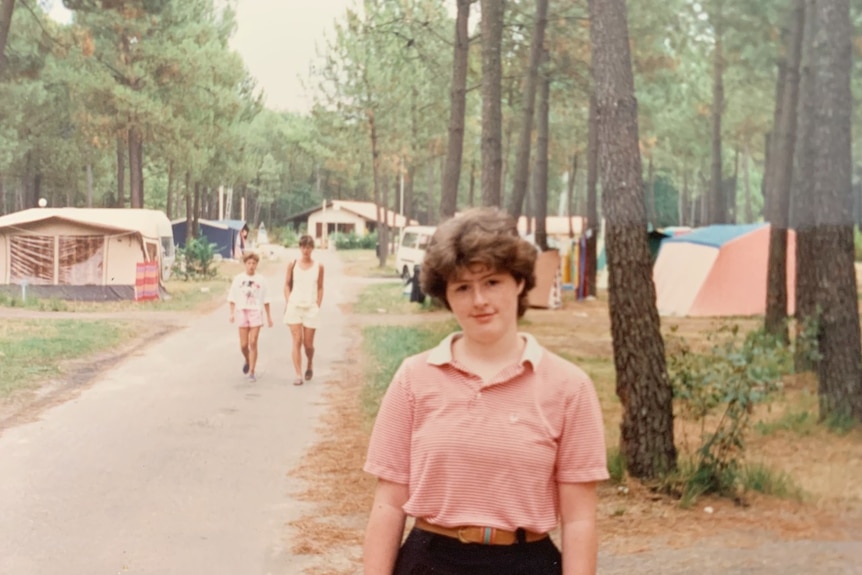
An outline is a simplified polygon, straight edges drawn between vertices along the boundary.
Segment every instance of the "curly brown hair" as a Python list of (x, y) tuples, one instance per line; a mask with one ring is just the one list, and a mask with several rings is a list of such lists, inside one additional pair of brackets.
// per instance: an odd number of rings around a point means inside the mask
[(315, 242), (313, 236), (307, 235), (302, 235), (299, 239), (298, 243), (299, 247), (308, 246), (314, 247)]
[(462, 271), (476, 265), (483, 265), (497, 272), (509, 272), (517, 282), (524, 281), (524, 286), (518, 300), (518, 317), (524, 316), (528, 305), (527, 294), (535, 285), (535, 263), (537, 255), (537, 249), (519, 235), (515, 221), (511, 216), (496, 208), (472, 208), (438, 226), (429, 244), (421, 267), (420, 276), (422, 291), (428, 295), (439, 299), (450, 309), (446, 296), (447, 283)]

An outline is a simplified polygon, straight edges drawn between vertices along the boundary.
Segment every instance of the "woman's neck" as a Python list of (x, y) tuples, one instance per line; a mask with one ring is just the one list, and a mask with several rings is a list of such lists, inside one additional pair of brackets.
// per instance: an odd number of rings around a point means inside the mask
[(462, 335), (454, 344), (455, 348), (453, 351), (465, 362), (476, 361), (487, 364), (513, 363), (519, 359), (523, 353), (525, 341), (518, 333), (516, 329), (494, 342), (482, 342), (472, 340)]

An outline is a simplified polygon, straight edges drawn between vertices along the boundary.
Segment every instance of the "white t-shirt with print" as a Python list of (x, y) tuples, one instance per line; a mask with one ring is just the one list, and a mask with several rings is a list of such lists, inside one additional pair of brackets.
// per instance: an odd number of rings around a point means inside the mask
[(243, 310), (263, 310), (265, 304), (270, 303), (270, 297), (267, 291), (266, 281), (264, 277), (256, 274), (251, 276), (244, 272), (234, 277), (231, 287), (229, 291), (227, 301), (235, 304), (238, 309)]

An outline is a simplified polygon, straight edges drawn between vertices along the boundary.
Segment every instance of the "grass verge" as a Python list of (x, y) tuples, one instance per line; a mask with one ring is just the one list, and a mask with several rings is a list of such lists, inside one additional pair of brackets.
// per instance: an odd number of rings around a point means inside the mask
[(365, 385), (362, 390), (361, 403), (369, 424), (377, 413), (380, 401), (399, 366), (405, 358), (435, 346), (444, 337), (456, 329), (457, 325), (452, 319), (415, 326), (381, 326), (365, 327), (362, 332), (362, 343), (364, 355), (368, 358), (365, 374)]
[(62, 362), (113, 348), (135, 336), (138, 330), (132, 323), (120, 321), (40, 320), (6, 320), (0, 326), (0, 391), (0, 398), (6, 398), (16, 391), (30, 388), (45, 379), (62, 375)]

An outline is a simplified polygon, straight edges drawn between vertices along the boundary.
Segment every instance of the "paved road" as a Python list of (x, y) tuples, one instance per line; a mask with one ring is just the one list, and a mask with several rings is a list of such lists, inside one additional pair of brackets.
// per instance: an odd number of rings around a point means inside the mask
[(292, 496), (302, 487), (286, 475), (315, 439), (314, 427), (322, 406), (322, 388), (347, 345), (346, 323), (337, 304), (348, 297), (335, 288), (343, 285), (340, 261), (332, 253), (314, 252), (326, 264), (327, 288), (318, 340), (314, 382), (298, 388), (291, 385), (288, 329), (280, 323), (284, 299), (278, 299), (283, 271), (268, 278), (278, 296), (274, 307), (275, 327), (262, 332), (258, 383), (250, 385), (242, 375), (235, 327), (228, 323), (226, 305), (208, 316), (193, 318), (185, 328), (137, 352), (107, 372), (77, 398), (45, 411), (36, 421), (5, 430), (0, 437), (0, 575), (112, 575), (116, 574), (187, 575), (278, 575), (299, 573), (299, 560), (290, 556), (288, 521), (299, 515), (299, 505)]

